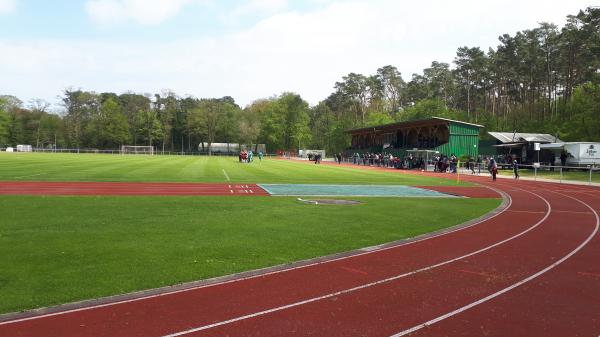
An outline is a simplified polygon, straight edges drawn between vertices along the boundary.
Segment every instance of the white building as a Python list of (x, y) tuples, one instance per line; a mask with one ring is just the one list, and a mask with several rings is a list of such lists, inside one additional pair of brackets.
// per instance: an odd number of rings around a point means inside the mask
[(600, 165), (600, 143), (596, 142), (557, 142), (555, 143), (541, 144), (539, 148), (550, 150), (555, 152), (557, 160), (554, 164), (560, 164), (560, 154), (565, 150), (568, 156), (566, 162), (568, 166)]

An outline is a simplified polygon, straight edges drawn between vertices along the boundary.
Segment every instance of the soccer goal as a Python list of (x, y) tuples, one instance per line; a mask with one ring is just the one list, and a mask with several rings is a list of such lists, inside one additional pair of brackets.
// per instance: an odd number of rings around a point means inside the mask
[(152, 146), (138, 146), (122, 145), (121, 148), (121, 154), (138, 154), (153, 155), (154, 153), (154, 147)]

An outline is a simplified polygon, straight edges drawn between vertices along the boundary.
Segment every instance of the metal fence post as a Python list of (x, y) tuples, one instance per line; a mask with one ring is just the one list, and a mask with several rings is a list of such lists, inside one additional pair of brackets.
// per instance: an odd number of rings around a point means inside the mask
[(563, 175), (563, 168), (561, 165), (560, 170), (560, 183), (562, 183)]
[(534, 166), (534, 181), (537, 181), (537, 168), (538, 167)]
[(592, 176), (593, 166), (589, 166), (589, 185), (593, 184), (592, 183)]

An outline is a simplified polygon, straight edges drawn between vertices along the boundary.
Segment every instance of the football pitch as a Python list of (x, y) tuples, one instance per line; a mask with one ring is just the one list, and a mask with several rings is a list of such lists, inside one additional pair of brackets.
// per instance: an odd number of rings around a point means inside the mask
[[(57, 196), (0, 195), (0, 311), (6, 313), (193, 281), (312, 258), (407, 238), (459, 224), (487, 213), (499, 205), (500, 199), (395, 197), (351, 197), (362, 202), (357, 205), (317, 205), (298, 202), (296, 197), (274, 196)], [(344, 166), (320, 165), (271, 159), (241, 165), (234, 157), (84, 155), (68, 154), (14, 154), (0, 153), (0, 181), (163, 182), (293, 184), (445, 186), (456, 185), (456, 181), (406, 174), (396, 171), (365, 170)]]
[(268, 159), (260, 161), (256, 157), (253, 163), (246, 165), (241, 165), (236, 157), (172, 156), (68, 154), (12, 153), (0, 153), (0, 180), (33, 181), (69, 181), (158, 182), (258, 183), (355, 184), (434, 185), (456, 185), (450, 180), (397, 174), (397, 172), (376, 172), (370, 173), (352, 168), (321, 165), (311, 165), (284, 160)]

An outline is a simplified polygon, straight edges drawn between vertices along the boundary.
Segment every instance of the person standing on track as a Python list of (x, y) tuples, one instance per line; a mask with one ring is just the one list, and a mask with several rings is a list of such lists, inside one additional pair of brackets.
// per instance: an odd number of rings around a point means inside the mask
[(513, 167), (514, 177), (517, 181), (518, 180), (520, 176), (519, 177), (518, 168), (518, 164), (516, 159), (514, 159), (513, 162)]
[(495, 181), (496, 181), (496, 179), (498, 167), (495, 159), (493, 157), (490, 159), (489, 166), (489, 170), (492, 176), (492, 180)]

